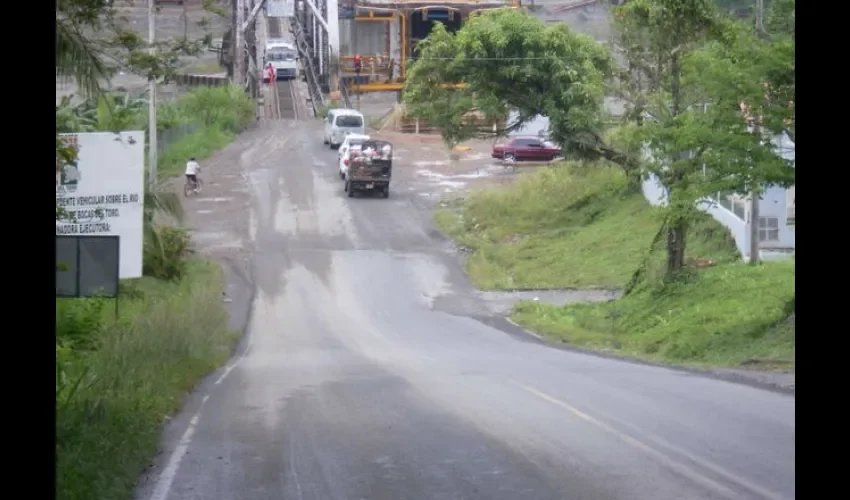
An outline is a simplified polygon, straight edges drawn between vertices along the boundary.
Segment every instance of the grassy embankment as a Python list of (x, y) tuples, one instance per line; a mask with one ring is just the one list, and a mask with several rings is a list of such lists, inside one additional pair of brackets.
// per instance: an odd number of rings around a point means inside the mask
[(718, 264), (714, 267), (690, 269), (685, 280), (663, 287), (658, 278), (664, 265), (663, 241), (650, 252), (653, 239), (661, 223), (661, 210), (650, 206), (640, 193), (628, 193), (624, 177), (616, 168), (568, 166), (544, 169), (526, 176), (507, 189), (475, 193), (457, 210), (444, 210), (436, 215), (436, 223), (460, 244), (473, 250), (466, 265), (472, 281), (482, 289), (623, 288), (645, 260), (647, 275), (627, 297), (606, 303), (570, 305), (565, 308), (525, 301), (517, 306), (512, 319), (556, 342), (650, 360), (684, 364), (726, 366), (756, 365), (794, 369), (794, 320), (786, 321), (794, 295), (794, 261), (768, 263), (754, 268), (738, 262), (738, 253), (728, 232), (707, 215), (699, 218), (688, 235), (688, 257), (694, 262), (709, 258)]
[[(114, 302), (95, 299), (57, 300), (57, 448), (57, 499), (105, 500), (130, 498), (137, 477), (154, 456), (164, 418), (180, 408), (184, 395), (206, 375), (226, 361), (239, 335), (227, 329), (227, 313), (221, 298), (224, 285), (221, 270), (217, 264), (188, 257), (188, 238), (181, 228), (159, 227), (157, 244), (145, 241), (145, 278), (123, 281), (119, 321), (114, 320)], [(181, 173), (185, 160), (191, 155), (203, 159), (229, 143), (253, 118), (253, 105), (243, 92), (226, 88), (195, 89), (186, 96), (162, 107), (164, 116), (174, 124), (196, 123), (195, 133), (176, 140), (160, 157), (160, 172), (164, 177)]]
[(229, 86), (227, 87), (202, 87), (194, 89), (183, 97), (165, 105), (158, 111), (160, 122), (163, 126), (177, 127), (191, 123), (198, 127), (195, 133), (182, 137), (171, 144), (158, 158), (158, 174), (161, 179), (165, 179), (183, 174), (187, 159), (194, 156), (199, 160), (207, 158), (232, 142), (245, 127), (255, 119), (255, 103), (239, 87)]

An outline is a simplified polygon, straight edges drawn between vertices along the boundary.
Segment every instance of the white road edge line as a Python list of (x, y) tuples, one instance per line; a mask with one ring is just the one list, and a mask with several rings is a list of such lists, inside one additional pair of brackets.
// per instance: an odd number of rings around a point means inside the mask
[(187, 451), (197, 427), (200, 417), (205, 405), (215, 388), (220, 385), (231, 372), (235, 368), (242, 362), (250, 351), (252, 345), (249, 341), (248, 345), (241, 355), (229, 365), (225, 369), (216, 381), (211, 389), (203, 398), (201, 404), (196, 412), (191, 419), (187, 428), (181, 437), (180, 441), (171, 454), (165, 468), (158, 478), (151, 500), (166, 500), (171, 489), (172, 484), (175, 478), (181, 462)]
[[(675, 470), (697, 482), (714, 490), (728, 498), (739, 498), (738, 494), (694, 469), (679, 462), (646, 443), (618, 430), (570, 405), (535, 388), (511, 380), (510, 382), (541, 399), (567, 410), (580, 419), (616, 436), (628, 444), (653, 456), (669, 467)], [(693, 456), (688, 453), (684, 453), (684, 458), (689, 459), (721, 476), (725, 479), (765, 498), (773, 500), (780, 500), (781, 496), (727, 471), (718, 466)]]

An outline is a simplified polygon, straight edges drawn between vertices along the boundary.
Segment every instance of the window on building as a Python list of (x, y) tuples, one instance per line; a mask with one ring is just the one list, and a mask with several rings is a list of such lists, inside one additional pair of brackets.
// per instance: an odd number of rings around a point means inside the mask
[(759, 217), (758, 236), (760, 242), (773, 241), (779, 241), (779, 219), (776, 217)]

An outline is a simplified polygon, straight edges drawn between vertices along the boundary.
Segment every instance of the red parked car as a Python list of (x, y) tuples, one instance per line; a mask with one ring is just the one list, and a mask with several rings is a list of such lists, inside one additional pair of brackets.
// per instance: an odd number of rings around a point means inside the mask
[(491, 156), (494, 158), (509, 161), (550, 161), (557, 157), (561, 156), (561, 152), (560, 148), (553, 144), (535, 137), (524, 138), (522, 137), (510, 138), (506, 142), (494, 145)]

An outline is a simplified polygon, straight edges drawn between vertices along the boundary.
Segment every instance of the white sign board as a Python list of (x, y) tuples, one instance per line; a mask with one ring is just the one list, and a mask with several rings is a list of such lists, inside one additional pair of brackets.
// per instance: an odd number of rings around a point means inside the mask
[(288, 17), (294, 17), (294, 12), (295, 0), (267, 0), (266, 5), (266, 13), (267, 17), (277, 18)]
[(142, 276), (144, 172), (144, 155), (145, 133), (141, 131), (128, 131), (118, 133), (106, 132), (71, 134), (60, 134), (62, 140), (76, 145), (78, 152), (77, 165), (63, 165), (56, 176), (56, 206), (65, 210), (65, 216), (56, 221), (56, 234), (67, 235), (116, 235), (120, 237), (120, 278), (137, 278)]

